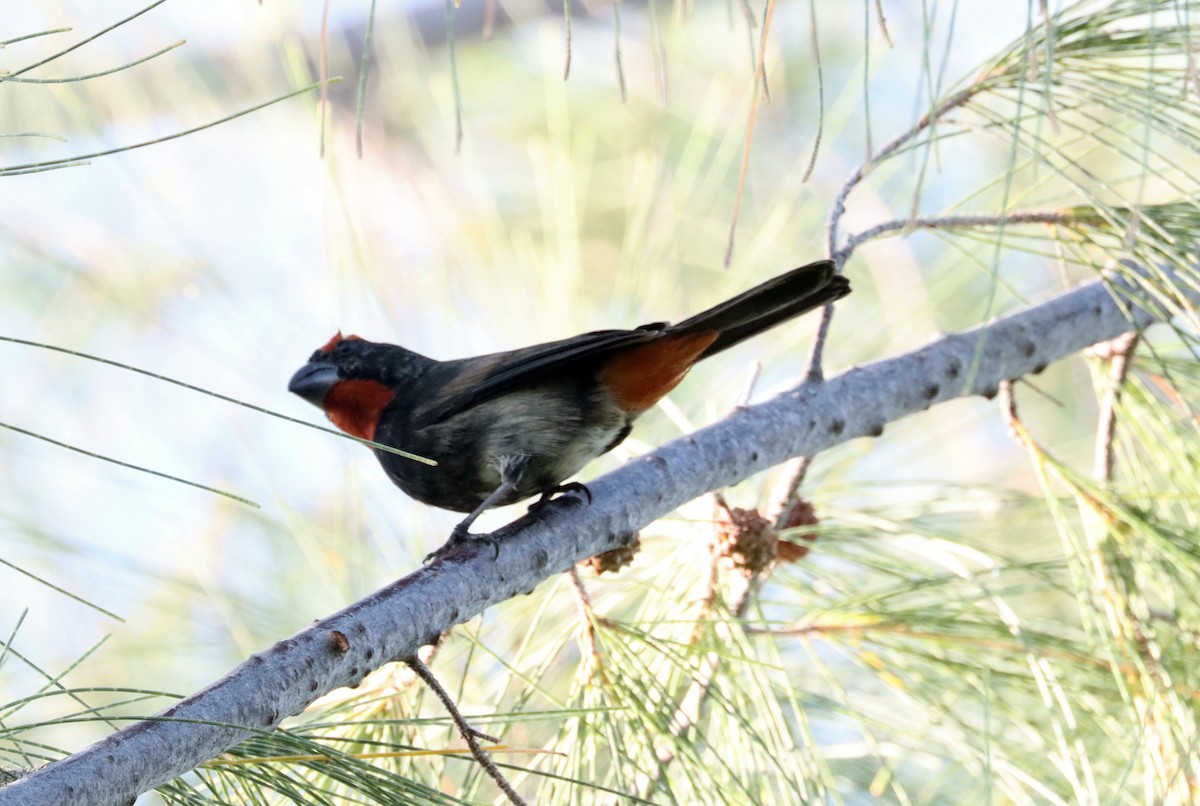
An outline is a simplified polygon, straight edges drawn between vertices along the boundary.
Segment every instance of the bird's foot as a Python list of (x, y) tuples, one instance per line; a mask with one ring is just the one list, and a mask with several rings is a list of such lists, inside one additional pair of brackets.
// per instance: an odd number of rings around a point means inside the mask
[(469, 543), (490, 545), (494, 551), (494, 557), (498, 559), (499, 553), (500, 540), (492, 534), (474, 534), (469, 531), (469, 526), (472, 519), (467, 519), (455, 526), (448, 540), (440, 547), (426, 556), (423, 561), (424, 565), (447, 555), (460, 546)]
[[(590, 505), (593, 499), (589, 489), (581, 482), (570, 482), (565, 484), (558, 485), (543, 492), (540, 498), (530, 506), (528, 512), (533, 513), (539, 512), (554, 501), (565, 501), (569, 503), (582, 503), (583, 498)], [(577, 497), (566, 498), (565, 493), (576, 493)], [(563, 497), (556, 498), (559, 494)]]

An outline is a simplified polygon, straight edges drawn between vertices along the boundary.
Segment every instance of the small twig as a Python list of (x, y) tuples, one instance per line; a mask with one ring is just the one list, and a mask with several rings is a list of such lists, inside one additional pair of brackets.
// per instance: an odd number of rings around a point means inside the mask
[(861, 232), (848, 236), (844, 244), (833, 257), (839, 266), (844, 264), (856, 248), (866, 242), (891, 232), (921, 229), (948, 229), (994, 227), (1018, 224), (1069, 224), (1076, 220), (1075, 216), (1067, 212), (1030, 210), (1007, 213), (962, 215), (896, 219), (881, 223)]
[(250, 499), (222, 490), (144, 466), (121, 460), (48, 437), (44, 435), (13, 425), (0, 422), (0, 427), (89, 457), (195, 488), (224, 497), (256, 509), (261, 509), (261, 505)]
[[(338, 757), (326, 754), (294, 754), (242, 758), (220, 757), (204, 763), (204, 768), (214, 768), (236, 766), (308, 762), (335, 762)], [(447, 757), (470, 754), (470, 749), (437, 749), (435, 750), (412, 750), (344, 753), (339, 757), (358, 760), (419, 758), (433, 756)], [(565, 757), (564, 753), (546, 750), (510, 748), (504, 745), (496, 745), (488, 748), (491, 752), (502, 752), (510, 754), (543, 755), (550, 755)], [(0, 783), (2, 783), (3, 770), (0, 770)]]
[(124, 363), (87, 353), (32, 340), (0, 335), (0, 342), (27, 346), (65, 354), (135, 373), (174, 385), (289, 422), (305, 426), (337, 437), (359, 442), (372, 448), (403, 456), (432, 465), (437, 465), (433, 461), (413, 455), (392, 447), (360, 438), (337, 430), (286, 415), (167, 376)]
[(73, 31), (71, 27), (62, 27), (64, 28), (51, 29), (22, 35), (5, 40), (0, 40), (0, 49), (16, 43), (43, 36)]
[[(1043, 99), (1047, 120), (1055, 134), (1059, 134), (1061, 130), (1057, 116), (1054, 110), (1053, 94), (1051, 90), (1054, 78), (1053, 74), (1054, 66), (1054, 46), (1056, 41), (1054, 17), (1050, 10), (1047, 0), (1039, 0), (1040, 9), (1043, 14), (1046, 57), (1046, 63)], [(1029, 56), (1033, 57), (1032, 48)]]
[[(841, 273), (848, 253), (838, 248), (838, 228), (845, 213), (848, 196), (876, 166), (897, 152), (933, 123), (948, 112), (964, 105), (984, 88), (981, 84), (974, 84), (948, 98), (941, 104), (923, 115), (914, 125), (891, 140), (877, 154), (869, 154), (867, 159), (855, 169), (835, 199), (827, 227), (827, 252), (834, 261), (836, 272)], [(811, 351), (806, 378), (814, 382), (823, 378), (823, 352), (834, 313), (832, 305), (827, 305), (822, 312), (817, 334)]]
[(577, 566), (573, 566), (566, 572), (576, 595), (576, 601), (581, 615), (580, 641), (582, 648), (586, 653), (590, 663), (589, 676), (597, 672), (603, 675), (601, 656), (598, 648), (596, 626), (597, 618), (589, 594), (579, 573)]
[(31, 131), (26, 132), (6, 132), (0, 133), (0, 137), (6, 138), (25, 137), (34, 137), (52, 139), (64, 143), (69, 142), (68, 138), (54, 133)]
[[(1152, 740), (1146, 744), (1152, 765), (1160, 769), (1171, 769), (1178, 763), (1165, 748), (1171, 747), (1159, 705), (1172, 684), (1163, 676), (1161, 668), (1161, 648), (1154, 639), (1139, 608), (1134, 606), (1132, 597), (1138, 597), (1136, 586), (1130, 591), (1106, 548), (1112, 528), (1112, 519), (1106, 503), (1065, 477), (1052, 463), (1047, 463), (1057, 477), (1068, 484), (1079, 500), (1084, 521), (1084, 549), (1090, 562), (1090, 587), (1103, 606), (1112, 638), (1127, 644), (1130, 652), (1138, 656), (1138, 685), (1133, 691), (1134, 702)], [(1128, 356), (1137, 345), (1136, 330), (1111, 340), (1113, 366), (1109, 370), (1113, 383), (1106, 398), (1097, 440), (1099, 472), (1111, 474), (1111, 429), (1115, 426), (1108, 420), (1127, 371)], [(1046, 454), (1036, 443), (1017, 415), (1012, 390), (1012, 381), (1002, 381), (999, 388), (1002, 412), (1010, 432), (1038, 463), (1042, 463)], [(1114, 669), (1121, 667), (1114, 660), (1109, 662)]]
[(366, 91), (374, 29), (376, 1), (372, 0), (369, 10), (363, 44), (363, 51), (360, 61), (356, 101), (356, 152), (359, 159), (363, 157), (363, 131)]
[[(890, 141), (867, 161), (857, 167), (836, 197), (827, 227), (827, 251), (836, 261), (838, 228), (845, 213), (847, 198), (854, 188), (881, 162), (895, 153), (946, 113), (964, 105), (984, 88), (977, 84), (969, 87), (950, 97), (940, 105), (920, 118), (913, 126)], [(841, 266), (840, 262), (837, 267), (840, 272)]]
[[(33, 172), (38, 169), (56, 168), (95, 158), (133, 150), (181, 138), (249, 114), (274, 104), (302, 94), (320, 86), (318, 82), (255, 105), (246, 109), (225, 116), (219, 119), (181, 131), (129, 145), (116, 147), (66, 158), (7, 166), (0, 166), (0, 176), (5, 176)], [(341, 80), (336, 77), (329, 79), (329, 83)]]
[(813, 69), (817, 82), (817, 128), (809, 160), (801, 180), (802, 183), (807, 183), (814, 171), (823, 137), (825, 107), (824, 76), (821, 62), (816, 9), (816, 0), (810, 0), (810, 44), (813, 60)]
[(735, 194), (726, 251), (724, 258), (724, 266), (728, 267), (731, 263), (735, 240), (736, 229), (745, 185), (759, 101), (759, 93), (766, 80), (765, 57), (776, 0), (767, 0), (762, 29), (750, 108), (747, 120), (737, 187)]
[[(841, 249), (835, 246), (837, 219), (844, 213), (845, 198), (851, 188), (864, 177), (864, 168), (860, 166), (835, 203), (835, 212), (830, 221), (828, 248), (839, 273), (855, 249), (863, 243), (890, 232), (917, 229), (935, 229), (998, 226), (1033, 223), (1064, 224), (1073, 221), (1071, 214), (1055, 211), (1022, 211), (1005, 214), (983, 215), (968, 215), (897, 219), (885, 222), (848, 237)], [(823, 377), (823, 352), (834, 313), (832, 305), (827, 305), (823, 310), (810, 355), (806, 379), (815, 382)], [(904, 142), (898, 138), (884, 147), (876, 159), (882, 159), (897, 149)], [(903, 136), (911, 136), (917, 130), (912, 130)], [(961, 93), (954, 98), (963, 98)]]
[[(718, 652), (707, 652), (701, 661), (692, 682), (682, 697), (670, 720), (670, 734), (677, 738), (683, 735), (698, 721), (719, 669), (722, 658)], [(703, 625), (710, 620), (719, 594), (720, 556), (714, 549), (704, 593), (699, 602), (699, 609), (695, 618), (696, 624), (689, 642), (689, 647), (696, 645), (704, 635)], [(767, 574), (763, 573), (729, 574), (732, 591), (729, 601), (729, 608), (734, 619), (743, 619), (752, 595)], [(645, 796), (677, 756), (669, 745), (663, 745), (656, 750), (658, 765), (653, 771), (639, 776), (635, 791)], [(713, 495), (715, 505), (729, 512), (730, 507), (720, 492)], [(717, 622), (716, 629), (724, 629), (725, 625)], [(714, 531), (714, 548), (716, 539)]]
[(788, 465), (790, 474), (781, 494), (774, 497), (778, 503), (772, 508), (777, 510), (774, 517), (774, 528), (778, 530), (784, 527), (784, 523), (797, 499), (800, 487), (806, 477), (807, 472), (811, 464), (812, 457), (804, 456), (790, 461)]
[[(415, 686), (420, 679), (410, 665), (393, 665), (395, 672), (393, 676), (399, 684), (394, 690), (398, 691)], [(439, 644), (428, 644), (418, 649), (417, 656), (426, 666), (432, 662), (437, 653)]]
[(1013, 382), (1009, 380), (1003, 380), (999, 385), (998, 400), (1004, 422), (1010, 433), (1020, 445), (1030, 448), (1034, 447), (1028, 438), (1028, 434), (1020, 420), (1016, 410), (1015, 397), (1012, 390)]
[(894, 44), (887, 27), (887, 23), (883, 9), (882, 0), (875, 0), (875, 8), (880, 30), (885, 42), (889, 48), (894, 47)]
[[(571, 11), (570, 0), (564, 0), (564, 58), (563, 81), (568, 80), (570, 73), (572, 57), (572, 38)], [(490, 5), (493, 0), (489, 0)]]
[(823, 367), (823, 352), (825, 343), (827, 339), (833, 316), (833, 305), (826, 305), (822, 310), (816, 334), (810, 352), (805, 377), (805, 382), (818, 382), (824, 378)]
[[(681, 698), (670, 720), (669, 735), (679, 738), (698, 722), (723, 658), (719, 653), (710, 651), (703, 655), (690, 685)], [(688, 648), (694, 647), (705, 637), (705, 625), (713, 621), (713, 614), (720, 591), (722, 553), (719, 549), (719, 540), (715, 527), (711, 539), (711, 556), (704, 591), (699, 600), (693, 630), (688, 642)], [(730, 593), (727, 603), (734, 620), (743, 619), (754, 591), (758, 589), (769, 572), (769, 568), (762, 571), (728, 574)], [(667, 744), (656, 749), (657, 768), (639, 776), (635, 785), (635, 791), (645, 797), (676, 757), (675, 751)], [(732, 522), (734, 513), (721, 491), (712, 493), (713, 506), (724, 510)], [(758, 376), (757, 365), (739, 406), (746, 406)], [(724, 633), (721, 637), (728, 637), (728, 624), (718, 621), (714, 628)], [(590, 606), (580, 583), (579, 588), (582, 599)]]
[[(79, 41), (38, 61), (0, 76), (0, 82), (13, 80), (23, 74), (53, 61), (107, 34), (155, 8), (167, 0), (156, 0), (153, 3), (118, 21), (94, 34)], [(56, 33), (72, 29), (57, 29), (53, 31), (40, 32), (30, 36), (37, 36), (46, 33)]]
[[(712, 611), (719, 591), (719, 556), (715, 549), (716, 535), (715, 529), (711, 534), (711, 559), (708, 570), (708, 575), (705, 581), (705, 590), (699, 601), (699, 607), (696, 618), (696, 625), (689, 643), (693, 645), (702, 637), (702, 624), (711, 618)], [(730, 513), (730, 507), (722, 493), (718, 491), (711, 495), (715, 506), (724, 509), (726, 513)]]
[(455, 14), (457, 7), (455, 0), (447, 0), (445, 12), (446, 38), (454, 103), (455, 137), (454, 154), (461, 154), (463, 135), (462, 112), (462, 99), (457, 60), (455, 21)]
[[(710, 652), (703, 659), (692, 683), (684, 694), (670, 722), (670, 734), (679, 738), (698, 721), (721, 662), (720, 653)], [(729, 602), (731, 614), (736, 621), (744, 618), (752, 593), (760, 587), (764, 574), (756, 573), (746, 576), (735, 574), (730, 577), (736, 588)], [(660, 766), (643, 783), (652, 783), (660, 777), (665, 767), (675, 759), (675, 752), (668, 746), (663, 746), (655, 753)], [(713, 599), (705, 605), (711, 610)]]
[[(757, 49), (755, 45), (755, 31), (758, 26), (757, 20), (748, 0), (741, 0), (740, 6), (745, 20), (748, 40), (748, 54), (750, 58), (751, 73), (755, 72), (757, 68)], [(769, 85), (764, 83), (762, 90), (764, 100), (770, 102), (770, 94)], [(732, 12), (732, 5), (730, 5), (729, 11), (730, 27), (733, 23)]]
[[(1031, 653), (1039, 657), (1061, 659), (1077, 664), (1102, 669), (1108, 668), (1109, 662), (1105, 659), (1044, 646), (1030, 647), (1019, 641), (1010, 641), (922, 629), (905, 624), (878, 620), (868, 620), (860, 622), (836, 623), (800, 623), (786, 627), (762, 627), (748, 626), (745, 631), (749, 635), (776, 637), (818, 637), (835, 634), (849, 634), (867, 636), (874, 634), (889, 634), (909, 636), (925, 641), (947, 644), (966, 643), (973, 647), (1020, 654)], [(1129, 666), (1120, 666), (1120, 671), (1131, 676), (1135, 671)]]
[(658, 86), (660, 102), (664, 107), (670, 103), (670, 89), (666, 50), (658, 17), (658, 12), (655, 0), (649, 0), (647, 11), (649, 19), (652, 44), (652, 50), (656, 80)]
[(326, 134), (331, 113), (330, 108), (328, 86), (325, 82), (328, 80), (329, 50), (329, 13), (331, 0), (325, 0), (322, 10), (320, 37), (319, 77), (322, 83), (319, 95), (318, 107), (319, 111), (319, 156), (324, 159), (326, 147)]
[(430, 688), (442, 703), (451, 717), (475, 759), (506, 795), (513, 804), (525, 806), (525, 802), (506, 779), (480, 745), (477, 739), (482, 738), (497, 744), (501, 743), (499, 739), (476, 730), (469, 725), (450, 696), (430, 670), (420, 659), (414, 656), (403, 660)]
[[(1107, 348), (1107, 354), (1103, 356), (1109, 361), (1108, 386), (1101, 404), (1098, 420), (1098, 426), (1093, 468), (1093, 476), (1099, 481), (1106, 483), (1111, 482), (1114, 463), (1113, 443), (1116, 423), (1116, 408), (1128, 371), (1130, 357), (1138, 345), (1140, 334), (1136, 331), (1131, 331), (1097, 348)], [(1101, 349), (1093, 348), (1093, 352), (1100, 353)]]
[(614, 57), (621, 102), (625, 103), (627, 99), (627, 90), (621, 48), (621, 0), (613, 0), (614, 28)]
[(42, 79), (5, 76), (1, 80), (17, 83), (38, 84), (61, 84), (85, 81), (119, 72), (146, 62), (184, 45), (187, 40), (180, 40), (155, 52), (119, 66), (88, 74), (59, 78), (46, 78)]

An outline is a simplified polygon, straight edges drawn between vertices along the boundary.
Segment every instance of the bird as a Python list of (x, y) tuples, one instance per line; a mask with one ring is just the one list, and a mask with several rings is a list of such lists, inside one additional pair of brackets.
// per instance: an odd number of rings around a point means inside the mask
[(468, 513), (434, 557), (473, 539), (489, 539), (468, 531), (478, 516), (488, 508), (514, 503), (541, 494), (535, 508), (566, 492), (591, 501), (591, 492), (580, 482), (563, 483), (595, 458), (615, 448), (630, 434), (635, 419), (678, 385), (694, 364), (776, 325), (841, 299), (850, 292), (849, 280), (838, 274), (832, 261), (822, 259), (787, 272), (677, 324), (658, 322), (629, 329), (597, 330), (561, 340), (485, 355), (441, 362), (394, 344), (379, 343), (338, 332), (289, 379), (288, 390), (322, 409), (333, 424), (350, 435), (432, 459), (436, 466), (373, 448), (388, 478), (410, 497), (434, 507)]

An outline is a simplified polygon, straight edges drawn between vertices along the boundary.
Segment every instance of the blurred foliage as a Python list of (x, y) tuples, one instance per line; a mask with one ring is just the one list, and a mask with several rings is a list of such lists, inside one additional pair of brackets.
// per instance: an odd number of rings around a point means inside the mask
[[(1196, 312), (1178, 285), (1193, 282), (1197, 212), (1195, 2), (1076, 2), (1051, 17), (1016, 21), (1011, 45), (981, 35), (987, 4), (945, 3), (927, 17), (889, 6), (887, 49), (875, 7), (854, 18), (801, 4), (616, 6), (620, 17), (572, 11), (568, 50), (562, 18), (520, 18), (487, 41), (448, 3), (454, 46), (429, 39), (420, 14), (376, 8), (367, 51), (367, 4), (321, 25), (297, 4), (242, 9), (208, 40), (200, 16), (160, 17), (159, 26), (196, 27), (200, 42), (166, 52), (179, 33), (122, 26), (105, 34), (69, 86), (0, 84), (0, 110), (23, 131), (71, 137), (0, 140), (9, 174), (109, 153), (84, 168), (13, 178), (29, 194), (0, 215), (0, 295), (9, 333), (112, 357), (236, 397), (280, 407), (287, 373), (339, 325), (443, 357), (502, 349), (587, 329), (679, 317), (830, 249), (844, 259), (857, 290), (836, 316), (825, 360), (831, 369), (913, 347), (938, 329), (964, 326), (1039, 299), (1118, 257), (1176, 267), (1153, 287), (1176, 320), (1145, 335), (1114, 396), (1113, 356), (1066, 362), (1014, 387), (1021, 409), (961, 400), (815, 459), (800, 490), (817, 517), (781, 532), (781, 561), (750, 571), (722, 552), (722, 508), (701, 499), (645, 531), (634, 564), (619, 574), (557, 579), (446, 636), (431, 663), (473, 724), (519, 752), (494, 754), (503, 771), (532, 802), (1142, 803), (1192, 801), (1198, 773), (1194, 669), (1198, 656)], [(362, 450), (156, 383), (5, 344), (10, 376), (0, 421), (262, 501), (262, 512), (0, 433), (4, 567), (27, 611), (12, 614), (0, 661), (0, 760), (35, 766), (199, 686), (248, 654), (403, 573), (443, 536), (450, 521), (397, 495)], [(495, 800), (496, 790), (469, 757), (411, 753), (459, 746), (452, 725), (403, 668), (385, 667), (355, 691), (343, 691), (159, 791), (177, 803), (441, 803)], [(702, 365), (662, 410), (646, 417), (618, 460), (736, 406), (752, 361), (762, 361), (761, 396), (804, 370), (806, 325)], [(785, 469), (726, 493), (732, 503), (771, 510)], [(230, 113), (320, 82), (325, 74), (358, 78), (234, 122)], [(1114, 477), (1094, 476), (1097, 421), (1114, 412)], [(722, 270), (746, 141), (751, 142), (731, 268)], [(222, 126), (131, 154), (122, 149), (216, 121)], [(61, 34), (5, 43), (4, 57)], [(814, 18), (822, 71), (806, 39)]]

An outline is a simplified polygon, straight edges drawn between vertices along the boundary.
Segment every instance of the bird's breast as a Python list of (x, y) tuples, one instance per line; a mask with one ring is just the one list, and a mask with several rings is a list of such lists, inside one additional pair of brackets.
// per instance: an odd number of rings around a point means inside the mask
[(375, 439), (437, 461), (433, 467), (384, 452), (376, 452), (391, 480), (413, 498), (438, 507), (466, 512), (473, 509), (502, 484), (502, 468), (520, 463), (524, 468), (516, 488), (501, 503), (513, 503), (551, 489), (581, 470), (591, 460), (614, 448), (629, 432), (633, 418), (605, 397), (563, 384), (514, 391), (476, 405), (441, 422), (418, 428), (380, 428)]

